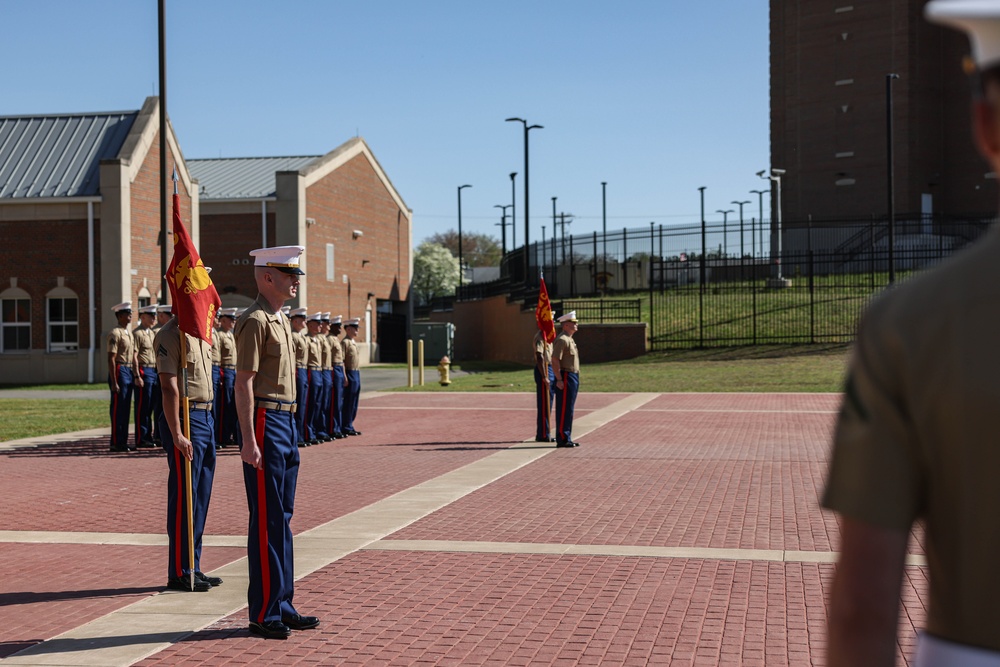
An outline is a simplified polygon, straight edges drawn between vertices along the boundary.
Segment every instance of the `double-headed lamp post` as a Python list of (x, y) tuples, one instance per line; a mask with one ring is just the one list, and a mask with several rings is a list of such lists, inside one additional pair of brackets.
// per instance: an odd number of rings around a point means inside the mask
[(513, 207), (511, 203), (506, 205), (494, 205), (495, 208), (501, 208), (502, 212), (502, 218), (500, 223), (496, 223), (501, 226), (502, 240), (502, 255), (506, 255), (506, 210)]
[(464, 281), (463, 256), (462, 222), (462, 189), (473, 187), (469, 184), (465, 184), (457, 187), (458, 205), (458, 255), (460, 272), (459, 281), (459, 289)]
[(746, 201), (732, 201), (731, 204), (739, 206), (740, 228), (740, 257), (742, 262), (744, 254), (744, 221), (743, 206), (752, 202), (748, 200)]
[(777, 277), (778, 282), (783, 280), (781, 263), (782, 261), (782, 225), (781, 202), (781, 177), (787, 172), (783, 169), (771, 168), (769, 175), (764, 169), (756, 173), (762, 179), (769, 180), (775, 184), (775, 200), (777, 204), (776, 213), (776, 233), (777, 251), (776, 255)]
[(524, 279), (525, 285), (529, 285), (529, 267), (528, 248), (530, 241), (530, 229), (529, 178), (529, 131), (533, 129), (543, 129), (542, 125), (529, 125), (525, 119), (515, 117), (511, 117), (504, 120), (507, 122), (521, 122), (524, 129), (524, 246)]

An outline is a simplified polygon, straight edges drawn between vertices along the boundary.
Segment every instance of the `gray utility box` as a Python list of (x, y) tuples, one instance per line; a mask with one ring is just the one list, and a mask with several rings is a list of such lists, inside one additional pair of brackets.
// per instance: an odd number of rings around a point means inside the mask
[(414, 361), (418, 362), (418, 341), (424, 340), (424, 365), (437, 365), (443, 356), (448, 356), (450, 360), (454, 362), (453, 348), (455, 325), (449, 322), (414, 322), (411, 326), (411, 333), (413, 341), (413, 348)]

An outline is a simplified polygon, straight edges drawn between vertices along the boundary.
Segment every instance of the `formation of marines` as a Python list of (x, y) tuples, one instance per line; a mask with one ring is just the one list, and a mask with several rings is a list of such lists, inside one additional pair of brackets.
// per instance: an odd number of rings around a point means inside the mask
[[(331, 318), (331, 312), (310, 313), (303, 306), (292, 311), (286, 306), (282, 312), (290, 318), (295, 355), (297, 408), (295, 417), (298, 427), (297, 446), (304, 447), (362, 434), (354, 428), (360, 390), (360, 359), (355, 341), (361, 321), (356, 318), (344, 322), (341, 315)], [(111, 432), (110, 451), (120, 452), (163, 446), (163, 434), (159, 421), (162, 411), (162, 395), (156, 361), (155, 335), (172, 319), (171, 306), (155, 304), (138, 308), (139, 324), (133, 329), (128, 329), (132, 319), (131, 302), (124, 302), (112, 308), (119, 323), (107, 336)], [(223, 308), (218, 311), (210, 354), (210, 369), (212, 432), (214, 446), (220, 448), (239, 445), (235, 393), (237, 346), (234, 331), (237, 319), (247, 309)], [(133, 420), (133, 433), (129, 432), (130, 416)]]

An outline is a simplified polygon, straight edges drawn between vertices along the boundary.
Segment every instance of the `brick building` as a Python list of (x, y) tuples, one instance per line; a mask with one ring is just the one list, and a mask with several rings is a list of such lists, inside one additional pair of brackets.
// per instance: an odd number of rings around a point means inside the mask
[(409, 312), (409, 296), (412, 267), (412, 214), (363, 139), (354, 138), (322, 156), (196, 159), (187, 162), (200, 187), (201, 253), (206, 264), (214, 267), (212, 276), (226, 307), (248, 305), (256, 295), (248, 252), (255, 247), (298, 244), (307, 247), (301, 263), (306, 273), (295, 304), (362, 321), (358, 339), (364, 360), (380, 360), (383, 351), (399, 353)]
[[(116, 325), (111, 306), (129, 299), (136, 305), (158, 302), (160, 281), (159, 134), (159, 105), (157, 97), (149, 97), (138, 111), (0, 117), (0, 376), (3, 382), (101, 382), (106, 377), (105, 334)], [(198, 239), (198, 195), (169, 122), (168, 126), (168, 170), (177, 169), (183, 216), (196, 243)]]
[(782, 208), (785, 221), (881, 216), (888, 213), (887, 105), (886, 74), (900, 75), (892, 82), (895, 211), (901, 218), (934, 215), (992, 215), (997, 197), (994, 175), (976, 152), (970, 135), (968, 79), (961, 64), (969, 49), (967, 41), (960, 33), (927, 23), (922, 14), (926, 0), (770, 0), (771, 166), (787, 170), (782, 181)]

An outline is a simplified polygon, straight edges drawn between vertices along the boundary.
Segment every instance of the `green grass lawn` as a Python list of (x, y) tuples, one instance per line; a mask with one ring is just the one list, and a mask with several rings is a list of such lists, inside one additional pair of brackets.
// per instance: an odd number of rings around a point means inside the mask
[[(582, 350), (581, 390), (587, 392), (840, 392), (848, 350), (848, 345), (767, 346), (670, 351), (651, 353), (634, 360), (601, 364), (586, 364), (586, 350)], [(0, 398), (0, 441), (108, 426), (107, 401), (58, 399), (35, 400)], [(457, 374), (449, 387), (439, 386), (436, 369), (426, 368), (424, 387), (402, 388), (398, 391), (474, 391), (489, 392), (534, 391), (533, 369), (515, 364), (467, 362), (458, 367), (468, 374)], [(29, 389), (92, 389), (108, 392), (105, 385), (32, 385)]]
[(109, 425), (108, 402), (86, 399), (79, 400), (65, 399), (38, 400), (28, 399), (0, 398), (0, 441), (12, 440), (43, 435), (90, 429)]
[[(818, 346), (768, 346), (667, 351), (648, 354), (638, 359), (602, 364), (586, 364), (586, 350), (582, 351), (581, 391), (588, 392), (838, 392), (841, 388), (849, 346), (839, 344)], [(398, 391), (534, 391), (533, 369), (514, 364), (466, 362), (458, 367), (469, 375), (458, 374), (448, 387), (439, 386), (436, 375), (426, 374), (424, 387), (402, 388)]]

